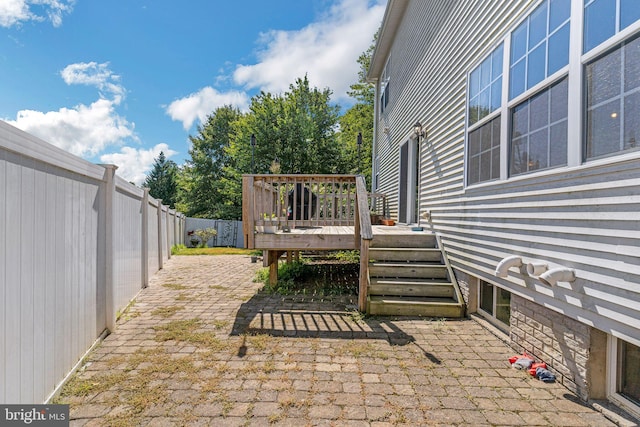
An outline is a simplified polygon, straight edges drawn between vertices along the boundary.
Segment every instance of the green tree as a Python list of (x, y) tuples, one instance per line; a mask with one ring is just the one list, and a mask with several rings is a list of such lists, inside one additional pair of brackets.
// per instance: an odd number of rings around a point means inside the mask
[[(356, 100), (355, 104), (346, 111), (344, 115), (340, 117), (340, 128), (339, 139), (344, 150), (344, 157), (349, 168), (348, 173), (355, 173), (359, 171), (365, 178), (369, 188), (371, 185), (374, 106), (375, 90), (373, 85), (366, 78), (375, 46), (376, 35), (370, 47), (360, 55), (357, 61), (360, 66), (358, 74), (358, 82), (351, 85), (348, 94)], [(358, 134), (362, 135), (362, 143), (358, 152)]]
[(226, 166), (231, 162), (227, 149), (231, 141), (234, 137), (235, 127), (234, 123), (242, 117), (242, 113), (238, 109), (231, 106), (224, 106), (218, 108), (208, 116), (206, 122), (198, 127), (198, 135), (189, 137), (193, 147), (189, 151), (191, 158), (186, 162), (179, 177), (180, 192), (178, 206), (187, 216), (222, 219), (235, 219), (239, 217), (241, 211), (225, 197), (224, 184)]
[(339, 107), (330, 104), (331, 91), (327, 89), (310, 88), (309, 82), (306, 76), (296, 80), (295, 84), (290, 85), (289, 91), (277, 96), (263, 92), (253, 98), (250, 107), (250, 112), (244, 121), (239, 122), (235, 140), (231, 143), (230, 156), (235, 160), (229, 166), (239, 173), (251, 173), (252, 148), (250, 142), (252, 134), (256, 136), (256, 145), (253, 149), (254, 153), (254, 173), (273, 173), (272, 166), (276, 161), (280, 164), (279, 173), (338, 173), (342, 170), (341, 151), (335, 130), (338, 123)]
[(146, 177), (143, 186), (149, 188), (149, 193), (153, 198), (162, 199), (163, 204), (170, 206), (171, 208), (175, 208), (177, 189), (177, 181), (178, 167), (174, 161), (167, 160), (162, 150), (154, 161), (153, 168)]

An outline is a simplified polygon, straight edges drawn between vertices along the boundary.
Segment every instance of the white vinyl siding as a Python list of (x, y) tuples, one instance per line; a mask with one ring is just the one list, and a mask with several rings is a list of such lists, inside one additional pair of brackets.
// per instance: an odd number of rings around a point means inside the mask
[[(509, 177), (503, 163), (503, 178), (465, 187), (465, 146), (467, 135), (467, 84), (469, 72), (479, 65), (542, 2), (502, 0), (490, 2), (479, 0), (461, 0), (454, 3), (443, 1), (430, 2), (410, 1), (393, 41), (394, 99), (377, 125), (390, 128), (388, 133), (378, 132), (377, 154), (380, 158), (379, 192), (387, 194), (392, 215), (397, 212), (399, 145), (407, 139), (415, 122), (420, 121), (428, 132), (421, 149), (420, 212), (430, 211), (431, 219), (422, 223), (442, 235), (444, 246), (454, 268), (481, 279), (485, 278), (512, 293), (584, 322), (615, 336), (632, 337), (631, 343), (640, 346), (640, 232), (636, 213), (640, 211), (640, 152), (634, 151), (581, 163), (584, 104), (582, 97), (584, 64), (602, 54), (622, 37), (640, 29), (637, 22), (587, 55), (580, 55), (583, 0), (572, 0), (571, 46), (578, 46), (577, 53), (571, 48), (570, 64), (511, 101), (504, 100), (502, 105), (503, 153), (508, 149), (508, 110), (563, 79), (568, 78), (567, 165)], [(497, 263), (507, 255), (519, 255), (526, 259), (544, 260), (552, 267), (564, 266), (576, 269), (578, 279), (573, 283), (549, 288), (525, 274), (511, 272), (507, 279), (495, 278), (494, 271)]]

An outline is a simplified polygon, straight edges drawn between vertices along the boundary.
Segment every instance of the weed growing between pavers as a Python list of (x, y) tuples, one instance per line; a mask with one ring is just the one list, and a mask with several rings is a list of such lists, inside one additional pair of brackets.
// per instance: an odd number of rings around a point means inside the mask
[(366, 356), (385, 360), (389, 358), (387, 354), (380, 350), (373, 344), (369, 342), (355, 341), (348, 341), (335, 349), (336, 354), (341, 355), (349, 354), (350, 355), (357, 358), (362, 356)]
[(165, 283), (167, 284), (163, 284), (162, 287), (167, 288), (173, 290), (181, 290), (190, 289), (191, 287), (179, 284), (169, 283)]
[(214, 333), (207, 331), (197, 331), (203, 327), (201, 319), (189, 319), (185, 320), (177, 320), (152, 328), (157, 332), (156, 336), (156, 340), (161, 342), (170, 341), (187, 342), (191, 344), (196, 344), (203, 345), (209, 349), (216, 351), (220, 351), (229, 348), (229, 344), (218, 338)]
[(169, 306), (167, 307), (161, 307), (157, 308), (150, 313), (154, 316), (158, 316), (163, 318), (167, 318), (172, 317), (175, 313), (179, 311), (184, 310), (185, 306)]
[(123, 311), (119, 310), (116, 312), (116, 320), (120, 320), (121, 319), (125, 321), (138, 317), (141, 314), (138, 312), (133, 312), (132, 310), (136, 302), (135, 297), (134, 299), (130, 301), (128, 305), (122, 310)]

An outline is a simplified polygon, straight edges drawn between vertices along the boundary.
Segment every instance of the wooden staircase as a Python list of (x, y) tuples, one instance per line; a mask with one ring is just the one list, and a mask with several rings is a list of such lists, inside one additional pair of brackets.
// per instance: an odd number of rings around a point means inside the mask
[(465, 306), (456, 280), (438, 238), (435, 234), (422, 232), (409, 232), (401, 234), (375, 234), (369, 249), (369, 281), (367, 303), (367, 313), (373, 315), (395, 315), (457, 318), (465, 317)]

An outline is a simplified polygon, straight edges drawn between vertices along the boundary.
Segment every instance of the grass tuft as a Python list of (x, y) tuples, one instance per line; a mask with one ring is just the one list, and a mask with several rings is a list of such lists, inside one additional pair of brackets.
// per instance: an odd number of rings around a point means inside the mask
[(167, 318), (172, 317), (175, 313), (184, 309), (186, 307), (182, 306), (170, 306), (166, 307), (158, 307), (150, 313), (154, 316), (158, 316), (163, 318)]

